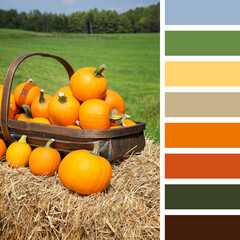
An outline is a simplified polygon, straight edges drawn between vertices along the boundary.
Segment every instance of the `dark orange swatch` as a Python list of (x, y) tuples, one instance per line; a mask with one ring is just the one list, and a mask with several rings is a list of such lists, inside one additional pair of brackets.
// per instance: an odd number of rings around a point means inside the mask
[(240, 154), (165, 154), (165, 178), (240, 178)]
[(165, 147), (168, 148), (240, 148), (240, 123), (165, 123)]

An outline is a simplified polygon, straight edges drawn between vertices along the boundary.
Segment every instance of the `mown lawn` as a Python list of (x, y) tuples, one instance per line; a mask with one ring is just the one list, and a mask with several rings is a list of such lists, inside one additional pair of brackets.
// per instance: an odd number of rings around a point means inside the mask
[[(68, 61), (75, 71), (84, 67), (96, 67), (104, 63), (106, 64), (107, 68), (104, 73), (108, 82), (108, 88), (116, 91), (122, 96), (125, 101), (127, 114), (131, 115), (133, 120), (146, 122), (147, 127), (145, 133), (146, 137), (152, 138), (155, 142), (160, 142), (160, 121), (159, 119), (160, 105), (160, 36), (158, 33), (154, 34), (104, 34), (86, 35), (82, 34), (38, 33), (16, 30), (4, 29), (0, 29), (0, 83), (3, 83), (8, 68), (13, 60), (22, 54), (30, 52), (39, 52), (53, 54), (61, 57)], [(24, 61), (19, 67), (15, 75), (12, 88), (12, 93), (18, 84), (31, 78), (47, 93), (54, 94), (61, 86), (67, 86), (69, 80), (65, 70), (55, 59), (45, 58), (35, 56)]]

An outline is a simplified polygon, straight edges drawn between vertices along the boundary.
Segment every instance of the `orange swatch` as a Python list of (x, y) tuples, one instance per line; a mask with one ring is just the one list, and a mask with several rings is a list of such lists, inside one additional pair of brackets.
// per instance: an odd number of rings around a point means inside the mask
[(165, 147), (168, 148), (240, 148), (240, 123), (165, 123)]
[(165, 154), (165, 178), (240, 178), (240, 154)]

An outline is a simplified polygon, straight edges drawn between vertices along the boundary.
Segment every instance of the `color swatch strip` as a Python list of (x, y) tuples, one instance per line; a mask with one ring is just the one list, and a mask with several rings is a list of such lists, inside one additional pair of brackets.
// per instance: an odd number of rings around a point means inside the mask
[(168, 148), (240, 148), (240, 123), (165, 123), (165, 147)]
[(237, 0), (228, 0), (227, 2), (216, 0), (184, 0), (178, 1), (180, 0), (165, 0), (165, 13), (166, 15), (165, 20), (167, 25), (227, 25), (225, 24), (232, 25), (240, 25), (240, 20), (238, 16), (239, 14), (238, 10), (240, 7), (240, 2)]
[(187, 92), (173, 93), (167, 92), (165, 95), (165, 116), (168, 117), (240, 117), (240, 109), (239, 105), (240, 101), (240, 92), (223, 92), (225, 93), (219, 92)]
[(165, 55), (168, 56), (188, 56), (186, 55), (193, 56), (207, 56), (214, 55), (212, 56), (236, 55), (234, 56), (240, 55), (240, 31), (165, 31)]
[(240, 239), (240, 215), (202, 215), (198, 216), (194, 215), (189, 216), (179, 215), (165, 215), (165, 239), (168, 240), (215, 240), (213, 239), (222, 240), (228, 240), (226, 239), (236, 240)]
[(240, 209), (240, 185), (182, 185), (170, 184), (172, 185), (165, 184), (165, 209)]
[(189, 178), (193, 179), (200, 178), (227, 178), (225, 179), (232, 178), (240, 178), (240, 154), (165, 154), (165, 178), (168, 179), (174, 178), (179, 179), (185, 179)]
[(165, 62), (165, 86), (240, 86), (240, 62)]

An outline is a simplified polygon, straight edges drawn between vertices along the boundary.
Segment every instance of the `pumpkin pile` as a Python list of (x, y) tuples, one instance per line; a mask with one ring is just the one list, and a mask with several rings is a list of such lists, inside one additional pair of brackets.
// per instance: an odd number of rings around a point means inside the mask
[[(130, 120), (128, 115), (125, 114), (125, 104), (123, 98), (116, 92), (110, 89), (107, 89), (107, 81), (103, 73), (106, 67), (103, 63), (98, 69), (88, 67), (77, 70), (72, 76), (70, 80), (69, 86), (65, 86), (59, 89), (53, 97), (45, 93), (44, 90), (34, 83), (32, 79), (22, 83), (17, 86), (13, 95), (11, 92), (9, 112), (9, 119), (50, 124), (82, 129), (105, 129), (131, 126), (136, 124), (134, 121)], [(0, 85), (0, 98), (2, 97), (3, 85)]]
[[(26, 82), (19, 84), (16, 88), (14, 92), (10, 97), (9, 118), (19, 121), (35, 122), (43, 124), (50, 124), (57, 125), (79, 129), (107, 129), (132, 126), (136, 124), (134, 121), (130, 120), (128, 115), (125, 114), (125, 103), (121, 96), (116, 92), (107, 88), (107, 81), (103, 73), (106, 67), (103, 63), (99, 68), (84, 68), (80, 69), (73, 74), (70, 80), (70, 84), (59, 89), (54, 96), (47, 95), (31, 78)], [(4, 141), (0, 138), (0, 158), (5, 156), (9, 166), (17, 168), (28, 166), (33, 174), (51, 176), (58, 172), (59, 179), (68, 188), (82, 194), (92, 194), (104, 190), (109, 184), (112, 174), (111, 164), (104, 158), (99, 155), (99, 143), (95, 142), (93, 151), (83, 150), (77, 150), (70, 153), (62, 159), (58, 151), (50, 146), (55, 141), (52, 139), (48, 140), (45, 146), (35, 148), (34, 150), (26, 143), (27, 136), (23, 135), (18, 142), (11, 143), (7, 149)], [(0, 85), (0, 104), (2, 99), (3, 85)]]

